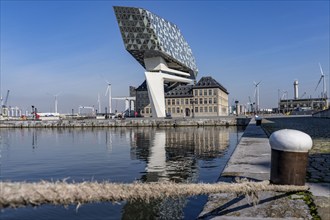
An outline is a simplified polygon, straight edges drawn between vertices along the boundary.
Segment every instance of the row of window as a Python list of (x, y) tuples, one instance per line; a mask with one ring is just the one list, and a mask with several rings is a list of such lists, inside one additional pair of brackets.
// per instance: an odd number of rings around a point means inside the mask
[[(195, 113), (202, 112), (200, 113), (205, 112), (216, 112), (218, 111), (218, 107), (216, 106), (205, 106), (203, 107), (195, 107), (194, 109)], [(178, 113), (183, 113), (183, 109), (179, 107), (171, 107), (173, 108), (168, 108), (167, 111), (169, 113), (175, 113), (180, 114)]]
[(204, 96), (202, 95), (207, 96), (211, 96), (216, 95), (216, 90), (210, 89), (195, 89), (194, 92), (194, 96)]
[[(167, 99), (167, 105), (177, 105), (200, 104), (216, 104), (217, 102), (217, 98), (205, 98), (185, 99), (181, 98), (183, 99)], [(194, 100), (194, 104), (193, 102)]]
[[(167, 105), (186, 105), (190, 104), (191, 105), (195, 104), (196, 105), (201, 104), (199, 105), (206, 104), (217, 104), (218, 102), (218, 98), (214, 97), (215, 98), (204, 98), (186, 99), (167, 99)], [(223, 102), (226, 102), (226, 99), (223, 99)], [(193, 102), (194, 100), (194, 104)]]
[[(218, 112), (218, 107), (216, 106), (205, 106), (203, 107), (196, 107), (194, 108), (194, 112), (196, 113), (200, 112), (201, 113), (207, 113)], [(183, 113), (184, 109), (179, 107), (171, 107), (173, 108), (168, 108), (167, 111), (169, 113), (176, 113), (178, 114)], [(146, 114), (150, 114), (152, 113), (151, 108), (145, 108), (145, 112)], [(222, 112), (226, 112), (226, 108), (222, 108)], [(144, 114), (144, 112), (142, 109), (141, 113)]]

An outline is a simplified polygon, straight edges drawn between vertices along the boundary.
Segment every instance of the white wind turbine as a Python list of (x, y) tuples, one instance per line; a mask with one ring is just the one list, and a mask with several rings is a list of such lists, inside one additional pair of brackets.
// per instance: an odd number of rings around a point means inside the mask
[(323, 72), (323, 70), (320, 63), (319, 62), (319, 66), (321, 74), (320, 78), (316, 87), (315, 90), (316, 91), (318, 87), (322, 80), (323, 80), (323, 90), (321, 94), (321, 98), (327, 99), (327, 94), (326, 85), (325, 76)]
[(105, 97), (108, 93), (109, 101), (109, 113), (112, 113), (111, 106), (111, 98), (112, 100), (111, 95), (111, 83), (110, 82), (106, 80), (107, 85), (108, 84), (105, 94)]
[(255, 89), (255, 93), (254, 94), (256, 107), (255, 110), (257, 114), (259, 110), (259, 85), (261, 82), (260, 80), (257, 84), (254, 80)]

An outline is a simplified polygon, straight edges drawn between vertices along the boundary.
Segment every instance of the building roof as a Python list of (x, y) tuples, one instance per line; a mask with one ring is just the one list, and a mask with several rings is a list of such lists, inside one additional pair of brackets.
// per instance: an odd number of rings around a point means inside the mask
[(144, 58), (161, 57), (166, 61), (169, 68), (185, 72), (190, 73), (190, 77), (194, 79), (197, 75), (198, 71), (192, 51), (188, 44), (185, 40), (178, 27), (174, 24), (142, 8), (124, 7), (115, 6), (114, 9), (117, 20), (125, 47), (128, 52), (145, 68)]
[(208, 77), (202, 77), (194, 87), (194, 88), (198, 89), (199, 88), (218, 88), (220, 89), (227, 94), (229, 94), (227, 90), (227, 89), (214, 79), (210, 76), (206, 76)]
[[(177, 86), (172, 89), (164, 85), (165, 95), (166, 98), (177, 97), (193, 97), (193, 89), (214, 88), (218, 88), (227, 94), (229, 94), (227, 90), (219, 83), (214, 79), (212, 77), (208, 76), (209, 77), (202, 77), (198, 82), (196, 85), (186, 85), (182, 84)], [(148, 90), (146, 80), (135, 90), (138, 91), (146, 91)]]
[(147, 91), (148, 89), (147, 88), (147, 84), (145, 79), (144, 81), (137, 89), (136, 87), (136, 91)]
[(193, 97), (193, 93), (192, 91), (193, 85), (180, 85), (165, 93), (165, 97), (168, 98), (174, 97), (172, 98), (179, 97)]

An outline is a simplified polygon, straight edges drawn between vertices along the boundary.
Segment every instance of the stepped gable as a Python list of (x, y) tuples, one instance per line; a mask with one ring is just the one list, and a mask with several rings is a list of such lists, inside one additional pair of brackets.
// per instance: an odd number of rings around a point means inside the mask
[(195, 89), (206, 88), (218, 88), (225, 92), (227, 94), (229, 94), (227, 90), (227, 89), (214, 79), (212, 77), (208, 76), (206, 77), (202, 77), (198, 82), (193, 88)]

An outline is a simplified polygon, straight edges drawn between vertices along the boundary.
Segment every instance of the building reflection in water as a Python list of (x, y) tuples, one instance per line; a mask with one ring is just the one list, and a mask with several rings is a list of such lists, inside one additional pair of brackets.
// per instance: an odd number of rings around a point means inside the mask
[[(198, 159), (209, 159), (221, 157), (226, 150), (230, 143), (230, 129), (223, 127), (190, 128), (166, 128), (162, 129), (150, 128), (140, 128), (132, 131), (131, 140), (131, 158), (141, 160), (146, 162), (146, 172), (142, 174), (140, 181), (145, 182), (159, 182), (164, 181), (185, 182), (197, 182), (199, 174), (198, 171)], [(123, 209), (123, 219), (152, 219), (156, 218), (165, 219), (182, 219), (184, 216), (184, 208), (187, 202), (186, 198), (178, 199), (167, 199), (155, 201), (148, 203), (141, 201), (127, 203)]]

